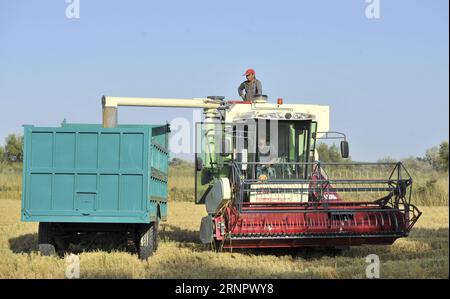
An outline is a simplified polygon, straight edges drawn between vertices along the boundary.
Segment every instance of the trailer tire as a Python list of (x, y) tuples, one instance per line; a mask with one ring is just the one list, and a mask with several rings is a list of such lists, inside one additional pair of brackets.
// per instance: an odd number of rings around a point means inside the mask
[(141, 231), (139, 240), (138, 249), (138, 254), (140, 259), (143, 260), (147, 260), (153, 254), (155, 246), (155, 234), (154, 223), (152, 223), (149, 225), (144, 226), (142, 231)]
[(56, 255), (55, 243), (54, 240), (53, 236), (52, 223), (42, 222), (39, 223), (38, 234), (38, 247), (40, 252), (42, 256), (52, 256)]

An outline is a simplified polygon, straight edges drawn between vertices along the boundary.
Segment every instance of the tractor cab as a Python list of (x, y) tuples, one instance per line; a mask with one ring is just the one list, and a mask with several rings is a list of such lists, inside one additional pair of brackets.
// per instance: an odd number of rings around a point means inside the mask
[(229, 123), (198, 123), (196, 135), (200, 139), (195, 143), (201, 146), (196, 155), (196, 170), (195, 183), (196, 203), (207, 203), (209, 197), (210, 202), (215, 189), (213, 185), (242, 186), (239, 196), (241, 202), (307, 202), (314, 199), (310, 190), (310, 181), (315, 172), (314, 162), (318, 159), (316, 149), (316, 141), (318, 137), (318, 123), (314, 115), (309, 113), (270, 111), (251, 111), (240, 114)]
[[(265, 103), (258, 105), (251, 105), (237, 104), (230, 107), (226, 114), (225, 118), (210, 118), (196, 125), (196, 156), (195, 191), (196, 203), (203, 204), (211, 191), (214, 184), (226, 178), (231, 181), (240, 180), (247, 180), (249, 188), (259, 188), (262, 182), (268, 183), (273, 182), (274, 191), (271, 196), (262, 198), (253, 196), (253, 192), (246, 192), (242, 197), (244, 201), (252, 201), (266, 199), (273, 201), (308, 201), (308, 193), (307, 184), (298, 180), (310, 180), (312, 176), (314, 163), (318, 158), (316, 147), (316, 140), (324, 135), (324, 131), (328, 131), (329, 112), (327, 106), (307, 105), (287, 105), (283, 106)], [(294, 194), (288, 190), (295, 190)]]
[(234, 124), (232, 136), (233, 154), (235, 158), (235, 163), (239, 166), (242, 173), (247, 179), (272, 180), (307, 179), (310, 175), (310, 168), (307, 163), (315, 160), (315, 151), (317, 127), (317, 122), (310, 119), (299, 120), (285, 119), (281, 120), (262, 118), (238, 121)]

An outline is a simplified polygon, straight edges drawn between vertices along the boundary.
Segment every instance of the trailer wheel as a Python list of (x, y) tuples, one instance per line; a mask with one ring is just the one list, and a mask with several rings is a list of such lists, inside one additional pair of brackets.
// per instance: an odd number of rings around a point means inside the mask
[(142, 232), (141, 230), (138, 246), (138, 253), (139, 257), (141, 260), (145, 260), (152, 256), (153, 252), (155, 248), (155, 234), (154, 223), (152, 223), (149, 225), (144, 226)]
[(52, 225), (51, 223), (44, 222), (40, 222), (39, 224), (38, 235), (38, 245), (41, 255), (46, 256), (51, 256), (56, 255), (55, 244), (53, 236)]

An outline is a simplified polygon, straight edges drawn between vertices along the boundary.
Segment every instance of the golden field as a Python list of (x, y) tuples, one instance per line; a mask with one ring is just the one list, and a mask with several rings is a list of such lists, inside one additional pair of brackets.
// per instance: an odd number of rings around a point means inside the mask
[[(160, 225), (159, 247), (156, 253), (147, 261), (143, 262), (139, 260), (136, 254), (118, 251), (113, 252), (97, 251), (80, 253), (80, 278), (365, 278), (366, 256), (370, 254), (378, 254), (381, 263), (380, 272), (381, 278), (449, 278), (449, 218), (448, 195), (448, 175), (428, 176), (415, 174), (412, 202), (418, 205), (423, 214), (413, 229), (409, 237), (397, 240), (392, 246), (368, 246), (352, 248), (340, 254), (321, 250), (289, 249), (253, 250), (235, 250), (231, 252), (216, 253), (200, 243), (198, 235), (200, 220), (206, 213), (204, 206), (193, 204), (193, 168), (184, 164), (177, 166), (171, 166), (169, 176), (169, 210), (168, 221)], [(65, 278), (66, 262), (64, 258), (40, 256), (37, 247), (37, 223), (20, 222), (21, 171), (19, 167), (4, 167), (0, 173), (0, 278)]]
[[(367, 254), (377, 254), (380, 258), (380, 278), (449, 278), (449, 214), (448, 207), (419, 207), (424, 213), (407, 239), (398, 239), (392, 246), (368, 246), (353, 248), (341, 254), (317, 250), (284, 249), (270, 250), (236, 250), (232, 252), (216, 253), (200, 243), (198, 236), (198, 230), (201, 217), (205, 214), (204, 206), (198, 206), (190, 202), (170, 202), (168, 222), (162, 224), (159, 236), (160, 240), (158, 251), (147, 261), (141, 262), (135, 254), (124, 252), (85, 252), (80, 254), (80, 278), (365, 278), (366, 258)], [(0, 216), (0, 278), (65, 278), (66, 261), (62, 258), (40, 256), (37, 250), (37, 223), (28, 223), (20, 222), (20, 200), (0, 200), (1, 207)]]

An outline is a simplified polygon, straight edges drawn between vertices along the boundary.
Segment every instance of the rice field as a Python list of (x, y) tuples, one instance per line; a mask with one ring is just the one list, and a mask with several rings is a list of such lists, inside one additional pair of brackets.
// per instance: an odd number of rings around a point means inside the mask
[[(80, 278), (366, 278), (366, 257), (370, 254), (377, 254), (380, 259), (380, 278), (449, 278), (449, 214), (448, 207), (420, 207), (424, 215), (418, 222), (408, 238), (398, 240), (391, 246), (367, 246), (354, 248), (339, 254), (327, 251), (295, 249), (247, 250), (239, 250), (217, 253), (199, 242), (198, 231), (201, 217), (205, 214), (204, 207), (188, 202), (170, 202), (168, 222), (161, 224), (159, 249), (147, 262), (140, 261), (135, 254), (117, 251), (110, 252), (102, 251), (84, 252), (78, 255), (80, 263)], [(0, 211), (0, 278), (64, 278), (67, 264), (65, 258), (40, 256), (37, 249), (37, 223), (20, 223), (20, 201), (2, 199), (0, 203), (2, 207)]]
[[(399, 239), (391, 246), (370, 246), (356, 247), (341, 253), (322, 250), (296, 249), (238, 250), (216, 253), (199, 241), (198, 232), (201, 218), (206, 214), (204, 206), (193, 204), (193, 184), (192, 169), (180, 166), (179, 170), (171, 168), (169, 184), (170, 197), (168, 221), (160, 225), (158, 251), (147, 261), (140, 261), (136, 255), (125, 251), (91, 251), (78, 254), (81, 278), (273, 278), (366, 278), (366, 257), (370, 254), (377, 254), (380, 259), (380, 278), (449, 278), (449, 219), (448, 196), (448, 176), (439, 178), (433, 185), (443, 194), (440, 200), (425, 197), (416, 202), (423, 214), (407, 239)], [(38, 251), (37, 223), (26, 223), (20, 221), (21, 174), (19, 169), (3, 170), (0, 179), (0, 278), (64, 278), (68, 264), (65, 258), (41, 256)]]

